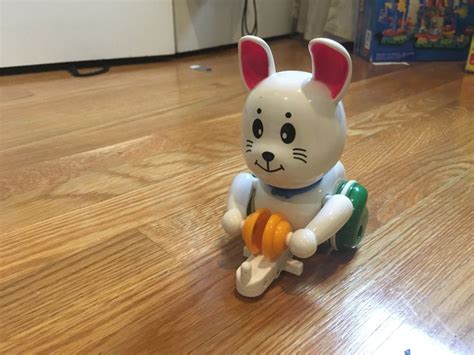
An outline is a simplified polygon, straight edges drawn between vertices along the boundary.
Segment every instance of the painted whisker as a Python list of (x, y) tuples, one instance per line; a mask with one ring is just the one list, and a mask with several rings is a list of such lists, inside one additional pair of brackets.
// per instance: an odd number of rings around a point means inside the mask
[(293, 152), (293, 155), (301, 156), (305, 158), (307, 158), (307, 155), (303, 153), (295, 152)]
[(306, 165), (307, 161), (305, 159), (298, 157), (293, 157), (293, 158), (301, 161), (305, 163)]

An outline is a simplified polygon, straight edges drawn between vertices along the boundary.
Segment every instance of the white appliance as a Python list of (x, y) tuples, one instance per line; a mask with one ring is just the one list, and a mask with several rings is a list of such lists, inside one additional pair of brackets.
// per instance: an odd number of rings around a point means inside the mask
[[(174, 7), (176, 42), (176, 52), (184, 52), (236, 43), (241, 36), (241, 21), (243, 8), (245, 0), (173, 0)], [(295, 0), (256, 0), (258, 25), (258, 36), (265, 38), (288, 34), (294, 32), (295, 10)], [(253, 26), (254, 18), (253, 0), (248, 0), (248, 16), (247, 20), (249, 29)]]
[(175, 53), (172, 0), (0, 0), (0, 67), (6, 67), (65, 62), (164, 55)]
[[(0, 0), (0, 68), (43, 64), (166, 55), (229, 44), (237, 42), (241, 35), (241, 19), (244, 0)], [(258, 36), (269, 37), (293, 33), (295, 0), (256, 0), (258, 11)], [(251, 28), (254, 21), (253, 0), (248, 0), (248, 23)]]

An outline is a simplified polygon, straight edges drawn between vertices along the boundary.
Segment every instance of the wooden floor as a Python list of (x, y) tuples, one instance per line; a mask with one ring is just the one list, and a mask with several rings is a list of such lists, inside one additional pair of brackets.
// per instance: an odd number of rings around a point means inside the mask
[[(239, 116), (247, 93), (240, 81), (235, 47), (151, 64), (114, 67), (108, 74), (89, 78), (73, 78), (65, 71), (1, 77), (0, 200), (1, 353), (43, 351), (99, 353), (122, 352), (252, 352), (384, 353), (402, 354), (409, 348), (412, 354), (443, 352), (470, 353), (474, 348), (473, 246), (474, 76), (463, 73), (463, 63), (422, 63), (407, 67), (374, 67), (355, 57), (354, 78), (345, 101), (350, 135), (343, 158), (348, 174), (368, 187), (370, 216), (367, 236), (357, 254), (340, 254), (324, 249), (306, 262), (302, 277), (285, 274), (259, 299), (244, 299), (235, 292), (235, 270), (242, 261), (242, 241), (226, 236), (220, 225), (232, 176), (246, 168), (239, 151)], [(293, 38), (270, 41), (278, 69), (311, 69), (305, 43)], [(189, 71), (190, 63), (212, 66), (212, 72)]]

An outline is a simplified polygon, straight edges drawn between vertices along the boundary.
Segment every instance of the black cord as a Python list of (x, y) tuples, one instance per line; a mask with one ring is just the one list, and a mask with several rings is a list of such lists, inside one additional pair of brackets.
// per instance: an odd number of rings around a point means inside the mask
[(244, 36), (246, 34), (244, 28), (244, 21), (246, 24), (247, 20), (247, 4), (248, 0), (244, 0), (244, 5), (241, 20), (241, 35)]
[(72, 76), (77, 77), (85, 77), (97, 75), (102, 74), (108, 72), (110, 68), (108, 64), (104, 64), (97, 68), (99, 69), (89, 72), (80, 72), (78, 67), (76, 65), (72, 65), (67, 68), (67, 69)]
[(257, 35), (258, 31), (258, 20), (257, 11), (256, 0), (253, 0), (254, 20), (254, 24), (251, 31), (248, 28), (247, 20), (248, 8), (248, 0), (244, 0), (244, 5), (242, 14), (241, 27), (241, 32), (242, 36), (247, 35)]
[(254, 16), (254, 29), (252, 31), (253, 34), (256, 35), (257, 35), (258, 29), (258, 20), (257, 9), (256, 0), (253, 0)]

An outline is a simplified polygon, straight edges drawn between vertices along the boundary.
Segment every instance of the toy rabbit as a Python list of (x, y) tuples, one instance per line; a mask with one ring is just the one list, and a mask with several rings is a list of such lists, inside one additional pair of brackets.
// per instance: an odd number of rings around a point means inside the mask
[(224, 230), (235, 237), (241, 233), (245, 243), (244, 253), (248, 258), (239, 268), (236, 273), (238, 292), (245, 296), (254, 297), (262, 294), (283, 269), (299, 276), (302, 272), (302, 262), (291, 257), (308, 258), (315, 253), (319, 244), (329, 241), (334, 250), (352, 249), (358, 245), (364, 233), (368, 215), (366, 207), (367, 191), (363, 186), (353, 181), (346, 181), (344, 167), (339, 161), (345, 144), (346, 126), (344, 109), (341, 101), (351, 80), (352, 65), (349, 53), (337, 42), (323, 38), (313, 39), (308, 46), (312, 62), (312, 73), (297, 71), (276, 72), (271, 50), (265, 41), (255, 36), (244, 36), (238, 43), (241, 76), (245, 85), (250, 91), (244, 107), (241, 123), (241, 148), (248, 167), (252, 173), (240, 173), (234, 178), (228, 199), (227, 210), (222, 221)]

